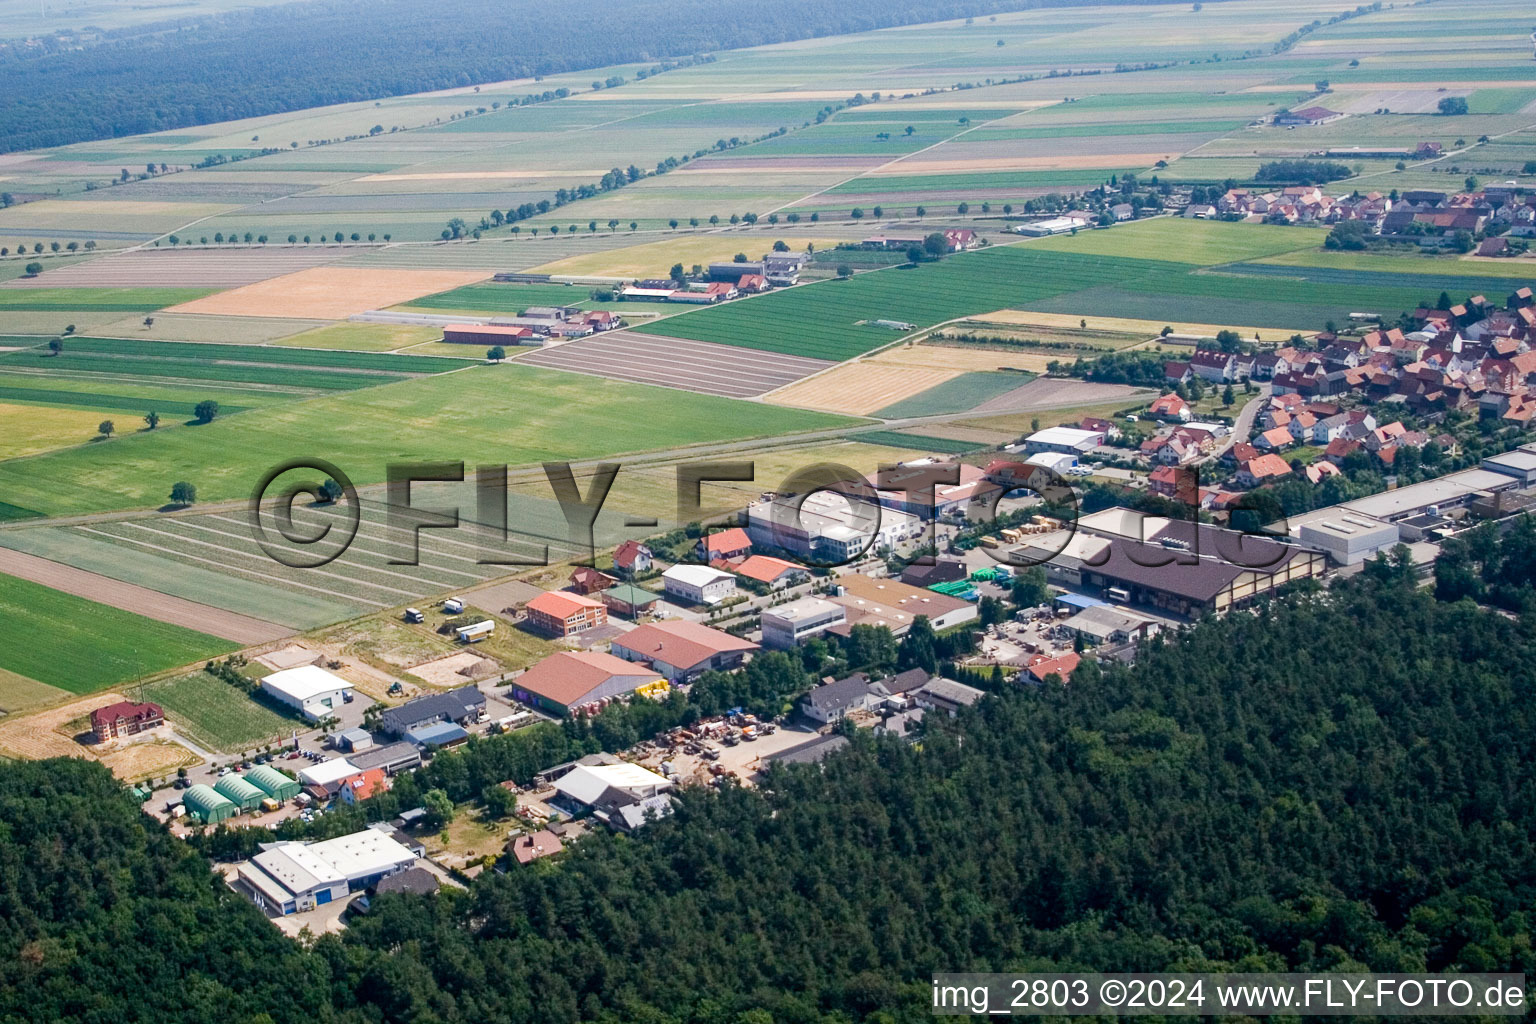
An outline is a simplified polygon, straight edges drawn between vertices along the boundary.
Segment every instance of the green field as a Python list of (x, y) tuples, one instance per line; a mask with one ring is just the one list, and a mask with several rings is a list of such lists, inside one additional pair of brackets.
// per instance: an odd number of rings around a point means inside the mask
[(875, 415), (884, 419), (894, 419), (937, 415), (952, 412), (968, 411), (989, 400), (1024, 385), (1034, 378), (1034, 374), (993, 372), (984, 371), (962, 374), (920, 393), (881, 409)]
[(881, 319), (911, 323), (920, 328), (968, 315), (1008, 308), (1025, 308), (1044, 298), (1087, 286), (1151, 272), (1159, 266), (1180, 273), (1185, 267), (1109, 256), (1066, 254), (1023, 247), (995, 247), (916, 266), (901, 266), (774, 292), (675, 317), (640, 331), (836, 360), (842, 360), (902, 339), (898, 331), (858, 322)]
[[(40, 375), (52, 380), (55, 390), (67, 392), (75, 389), (57, 386), (62, 382), (94, 378), (143, 378), (272, 386), (287, 390), (338, 391), (365, 388), (405, 379), (409, 375), (434, 373), (477, 364), (467, 360), (434, 358), (366, 352), (79, 337), (66, 338), (62, 352), (55, 356), (45, 346), (0, 354), (0, 379), (9, 383), (23, 375), (35, 379)], [(164, 415), (202, 399), (194, 398), (189, 402), (184, 399), (158, 410)], [(109, 408), (141, 408), (143, 404), (126, 400)]]
[(986, 446), (979, 442), (912, 434), (896, 431), (874, 431), (857, 434), (855, 438), (859, 442), (920, 451), (947, 454), (963, 454)]
[(1489, 279), (1507, 278), (1516, 283), (1536, 279), (1536, 260), (1518, 259), (1472, 259), (1450, 256), (1424, 255), (1416, 249), (1400, 252), (1353, 252), (1316, 249), (1306, 249), (1264, 257), (1250, 262), (1267, 265), (1375, 272), (1398, 275), (1432, 275), (1450, 278), (1471, 277)]
[(296, 721), (279, 714), (206, 672), (200, 670), (189, 674), (155, 682), (145, 687), (145, 698), (161, 705), (177, 728), (198, 744), (216, 751), (236, 753), (286, 735), (296, 727)]
[[(469, 311), (499, 313), (518, 313), (530, 306), (578, 306), (585, 309), (623, 309), (623, 304), (596, 302), (590, 298), (592, 290), (590, 286), (498, 283), (482, 283), (465, 286), (413, 300), (405, 305), (409, 308), (450, 311)], [(657, 275), (664, 275), (667, 268), (658, 268)]]
[(215, 289), (158, 288), (9, 288), (0, 291), (0, 310), (136, 312), (149, 312), (197, 299), (213, 293)]
[(392, 384), (265, 409), (259, 417), (233, 417), (202, 426), (121, 437), (112, 442), (0, 463), (0, 492), (17, 505), (54, 514), (161, 505), (178, 479), (195, 483), (202, 501), (246, 498), (261, 474), (276, 462), (303, 456), (318, 456), (336, 463), (359, 484), (383, 481), (386, 462), (464, 459), (472, 463), (525, 465), (551, 459), (587, 459), (724, 440), (771, 436), (847, 424), (847, 418), (594, 378), (509, 363)]
[(1132, 257), (1207, 266), (1242, 260), (1250, 260), (1317, 246), (1322, 242), (1322, 231), (1313, 229), (1166, 217), (1160, 217), (1103, 229), (1048, 237), (1024, 243), (1028, 248), (1069, 253)]
[(95, 527), (84, 526), (72, 528), (48, 527), (0, 530), (0, 545), (181, 598), (300, 629), (313, 628), (363, 613), (368, 607), (333, 593), (323, 593), (285, 585), (280, 581), (250, 579), (199, 563), (173, 560), (169, 555), (141, 549), (94, 531)]
[(0, 575), (0, 618), (6, 625), (0, 632), (0, 667), (77, 694), (86, 694), (178, 666), (196, 662), (236, 649), (230, 642), (178, 626), (162, 623), (9, 576)]

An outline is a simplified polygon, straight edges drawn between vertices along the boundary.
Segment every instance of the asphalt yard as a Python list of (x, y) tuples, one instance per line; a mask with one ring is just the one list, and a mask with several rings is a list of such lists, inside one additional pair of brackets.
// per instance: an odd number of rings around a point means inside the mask
[(835, 365), (828, 361), (753, 349), (619, 330), (544, 348), (520, 357), (519, 361), (563, 370), (736, 398), (755, 397)]

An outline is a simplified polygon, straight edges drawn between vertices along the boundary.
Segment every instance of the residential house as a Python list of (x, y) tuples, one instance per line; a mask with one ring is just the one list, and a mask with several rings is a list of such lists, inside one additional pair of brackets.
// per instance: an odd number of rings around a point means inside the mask
[(810, 571), (804, 567), (778, 558), (761, 555), (751, 555), (732, 570), (737, 574), (765, 585), (772, 589), (781, 589), (803, 583), (810, 579)]
[(743, 558), (751, 553), (752, 543), (746, 531), (739, 527), (732, 527), (724, 530), (708, 533), (697, 541), (694, 552), (701, 561), (711, 564), (721, 561)]
[(1161, 396), (1152, 403), (1149, 410), (1149, 414), (1158, 419), (1175, 421), (1183, 423), (1192, 419), (1193, 413), (1187, 401), (1175, 393), (1171, 392)]
[(613, 557), (614, 568), (621, 575), (630, 579), (649, 572), (653, 564), (653, 554), (650, 548), (644, 544), (634, 540), (626, 540), (616, 548)]
[(1277, 454), (1265, 454), (1241, 464), (1235, 477), (1235, 483), (1239, 488), (1250, 489), (1291, 476), (1291, 467)]
[(594, 568), (586, 566), (578, 566), (570, 575), (571, 590), (580, 595), (589, 596), (603, 591), (615, 585), (617, 580)]
[(163, 709), (157, 704), (149, 702), (120, 701), (92, 711), (90, 717), (94, 742), (101, 743), (114, 738), (133, 735), (159, 727), (165, 720)]

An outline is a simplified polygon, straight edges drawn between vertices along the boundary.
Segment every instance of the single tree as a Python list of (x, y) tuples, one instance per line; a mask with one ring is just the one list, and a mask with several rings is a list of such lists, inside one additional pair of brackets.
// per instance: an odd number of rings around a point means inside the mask
[(32, 277), (40, 275), (44, 268), (41, 262), (34, 261), (27, 264), (24, 269), (27, 276)]
[(52, 355), (56, 356), (61, 355), (64, 347), (62, 339), (56, 338), (50, 340), (47, 347)]
[(492, 346), (487, 352), (486, 358), (493, 362), (498, 362), (503, 361), (506, 357), (506, 352), (504, 346)]
[(195, 503), (196, 497), (196, 489), (193, 484), (180, 480), (173, 485), (170, 495), (170, 502), (181, 505), (189, 505)]
[(109, 439), (115, 431), (115, 425), (113, 421), (109, 420), (104, 420), (98, 426), (98, 433), (105, 439)]
[(157, 429), (160, 417), (157, 411), (151, 410), (143, 418), (149, 430), (153, 430)]
[(839, 264), (836, 269), (836, 274), (839, 279), (847, 279), (851, 277), (853, 272), (851, 266), (844, 264)]
[(219, 406), (217, 402), (212, 400), (203, 400), (194, 406), (194, 416), (197, 423), (202, 424), (209, 424), (218, 416)]
[(344, 488), (334, 479), (328, 477), (320, 487), (319, 496), (322, 502), (332, 504), (340, 500), (345, 494)]

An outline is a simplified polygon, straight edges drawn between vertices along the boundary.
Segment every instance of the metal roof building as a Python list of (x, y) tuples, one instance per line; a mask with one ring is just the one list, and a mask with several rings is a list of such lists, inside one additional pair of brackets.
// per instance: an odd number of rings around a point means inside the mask
[(262, 790), (267, 796), (280, 801), (291, 799), (299, 794), (301, 788), (299, 783), (267, 765), (257, 765), (244, 774), (244, 781)]
[(183, 804), (189, 814), (195, 816), (205, 824), (211, 824), (224, 821), (236, 815), (239, 809), (235, 803), (205, 784), (196, 784), (189, 788), (183, 796)]
[(242, 812), (256, 810), (267, 796), (265, 792), (238, 775), (232, 774), (219, 779), (213, 786), (214, 791), (237, 805)]
[(430, 724), (419, 726), (406, 731), (404, 739), (420, 747), (434, 746), (445, 747), (466, 741), (469, 735), (464, 728), (454, 722), (436, 722)]

